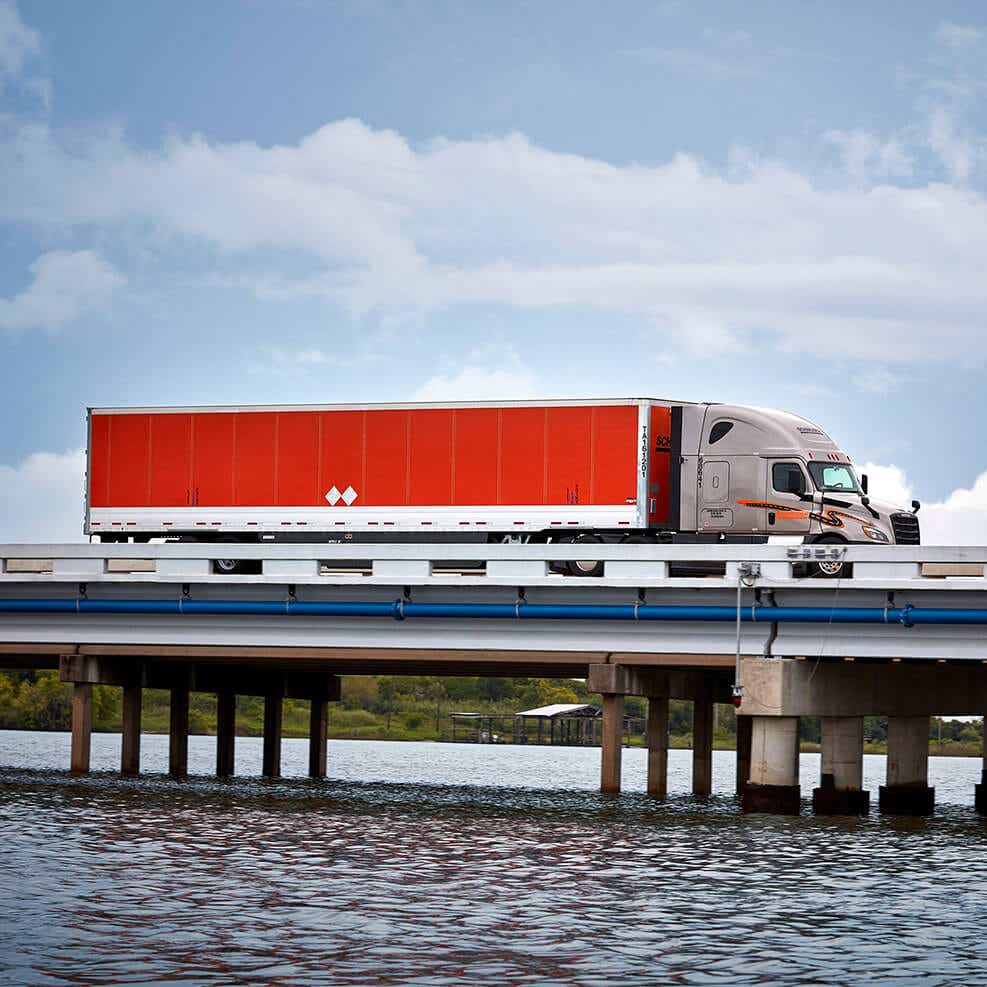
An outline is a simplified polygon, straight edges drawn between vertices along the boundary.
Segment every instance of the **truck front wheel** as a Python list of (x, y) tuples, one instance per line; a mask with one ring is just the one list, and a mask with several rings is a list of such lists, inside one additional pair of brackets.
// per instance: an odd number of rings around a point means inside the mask
[[(840, 560), (838, 561), (823, 561), (811, 563), (808, 567), (808, 577), (813, 578), (822, 578), (833, 579), (850, 578), (852, 574), (852, 564)], [(812, 543), (816, 545), (829, 545), (846, 547), (846, 542), (838, 536), (823, 536)]]

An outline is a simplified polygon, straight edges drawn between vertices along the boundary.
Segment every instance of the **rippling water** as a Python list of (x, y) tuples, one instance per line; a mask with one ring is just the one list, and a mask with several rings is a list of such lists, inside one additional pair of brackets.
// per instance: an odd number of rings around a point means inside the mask
[[(0, 733), (0, 789), (0, 983), (7, 984), (635, 984), (987, 984), (987, 825), (970, 809), (979, 760), (933, 759), (939, 806), (933, 819), (832, 819), (741, 816), (729, 794), (734, 756), (717, 753), (714, 774), (720, 794), (703, 804), (688, 797), (689, 752), (671, 752), (671, 799), (659, 805), (643, 796), (644, 752), (626, 751), (625, 795), (613, 801), (597, 795), (597, 750), (331, 741), (329, 781), (195, 778), (178, 784), (153, 773), (135, 781), (114, 776), (120, 738), (94, 735), (94, 767), (106, 771), (81, 780), (65, 774), (69, 743), (64, 735)], [(166, 737), (145, 737), (145, 770), (161, 771), (167, 759)], [(214, 740), (193, 738), (190, 765), (205, 774), (213, 764)], [(285, 741), (285, 773), (301, 775), (307, 762), (304, 742)], [(259, 770), (260, 741), (238, 740), (238, 771)], [(803, 756), (803, 794), (808, 794), (818, 771), (818, 757)], [(883, 758), (867, 758), (867, 781), (875, 790), (883, 772)]]

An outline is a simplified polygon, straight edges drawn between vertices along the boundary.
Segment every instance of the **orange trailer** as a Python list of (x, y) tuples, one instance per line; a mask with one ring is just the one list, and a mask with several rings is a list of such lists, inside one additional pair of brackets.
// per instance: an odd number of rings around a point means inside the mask
[(631, 531), (674, 529), (678, 522), (678, 469), (682, 405), (648, 399), (607, 400), (195, 408), (89, 409), (86, 533), (108, 541), (168, 536), (200, 540), (331, 540), (442, 535), (476, 539), (569, 537), (588, 532), (626, 535)]

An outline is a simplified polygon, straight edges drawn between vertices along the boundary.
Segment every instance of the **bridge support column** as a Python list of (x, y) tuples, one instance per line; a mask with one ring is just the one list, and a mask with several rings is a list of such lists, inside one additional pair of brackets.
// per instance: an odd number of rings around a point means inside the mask
[(121, 773), (125, 775), (138, 775), (140, 770), (141, 725), (142, 701), (142, 688), (140, 684), (124, 685), (122, 692), (122, 734), (121, 757)]
[(862, 789), (863, 757), (863, 717), (821, 717), (821, 736), (822, 746), (820, 787), (813, 790), (813, 811), (818, 814), (839, 815), (865, 814), (869, 811), (870, 793)]
[(76, 682), (73, 688), (72, 711), (71, 750), (70, 764), (72, 773), (82, 774), (89, 773), (90, 767), (93, 687), (91, 683)]
[(929, 716), (891, 716), (888, 720), (887, 784), (879, 789), (879, 807), (881, 812), (908, 815), (930, 815), (934, 808), (934, 788), (928, 786), (928, 774)]
[(171, 686), (170, 695), (169, 775), (178, 778), (184, 778), (188, 772), (189, 701), (190, 691), (187, 683)]
[(751, 716), (736, 716), (736, 744), (737, 750), (736, 773), (736, 795), (741, 796), (750, 779), (752, 731), (753, 721)]
[(328, 714), (328, 699), (322, 698), (313, 698), (311, 702), (309, 740), (309, 777), (320, 779), (326, 776)]
[(795, 717), (754, 716), (752, 726), (750, 780), (744, 789), (742, 806), (745, 812), (757, 812), (790, 815), (798, 815), (800, 810), (799, 763), (799, 718)]
[(704, 798), (710, 796), (712, 789), (712, 762), (713, 740), (714, 705), (711, 699), (703, 698), (693, 702), (693, 795)]
[(235, 753), (235, 724), (236, 694), (231, 690), (223, 690), (217, 694), (217, 734), (216, 773), (218, 777), (226, 778), (234, 775)]
[(262, 773), (265, 777), (274, 778), (280, 777), (281, 769), (282, 719), (283, 697), (279, 694), (269, 694), (265, 696), (264, 718), (263, 753)]
[(664, 799), (667, 793), (668, 745), (668, 720), (669, 700), (667, 696), (650, 696), (648, 702), (646, 731), (647, 747), (647, 793), (651, 798)]
[(981, 782), (975, 786), (975, 808), (977, 812), (987, 815), (987, 741), (985, 741), (984, 750), (984, 759)]
[(601, 747), (602, 751), (601, 790), (604, 794), (619, 794), (621, 787), (621, 767), (624, 706), (624, 695), (605, 693), (603, 697)]

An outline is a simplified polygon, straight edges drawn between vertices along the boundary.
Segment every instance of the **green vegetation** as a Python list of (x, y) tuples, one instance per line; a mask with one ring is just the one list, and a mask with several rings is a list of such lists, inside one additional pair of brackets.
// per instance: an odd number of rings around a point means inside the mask
[[(589, 693), (583, 681), (568, 680), (406, 676), (345, 676), (342, 681), (342, 700), (331, 707), (329, 733), (332, 738), (411, 740), (441, 740), (451, 738), (450, 711), (477, 712), (497, 716), (555, 703), (600, 703), (600, 696)], [(71, 718), (71, 686), (60, 682), (55, 671), (0, 673), (0, 729), (68, 730)], [(932, 718), (930, 726), (930, 754), (939, 755), (979, 756), (983, 748), (983, 721), (968, 723)], [(121, 689), (99, 685), (94, 688), (94, 730), (117, 733), (121, 728)], [(170, 698), (165, 690), (144, 690), (142, 725), (144, 732), (167, 733)], [(216, 727), (216, 702), (212, 694), (193, 693), (190, 705), (190, 731), (195, 734), (214, 734)], [(683, 749), (691, 746), (692, 704), (672, 700), (669, 711), (670, 747)], [(237, 733), (242, 736), (260, 736), (263, 728), (263, 699), (241, 696), (237, 700)], [(285, 700), (283, 716), (284, 736), (307, 737), (309, 713), (307, 702)], [(714, 745), (717, 749), (735, 749), (735, 716), (730, 706), (716, 706)], [(640, 697), (627, 697), (624, 713), (630, 718), (632, 746), (644, 745), (643, 725), (648, 703)], [(865, 752), (886, 753), (887, 723), (882, 717), (865, 718)], [(820, 729), (818, 718), (801, 719), (802, 751), (819, 751)], [(470, 727), (457, 727), (459, 738), (469, 737)], [(510, 738), (506, 719), (500, 728)], [(529, 738), (534, 739), (534, 725), (529, 727)]]

